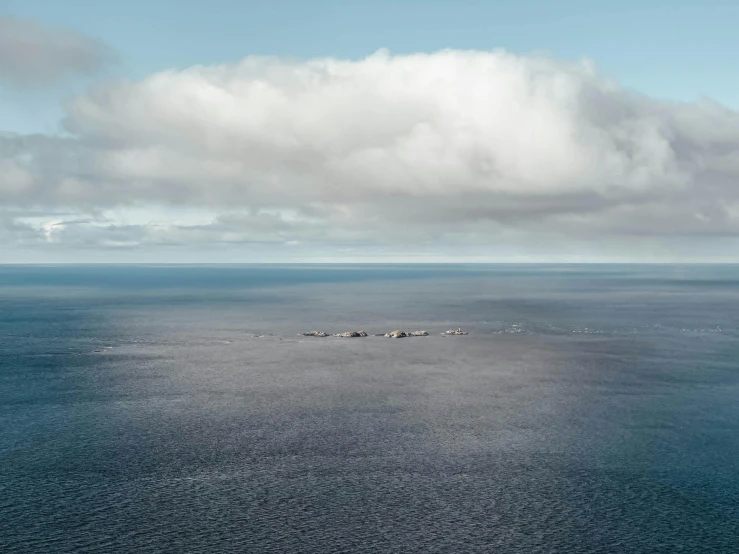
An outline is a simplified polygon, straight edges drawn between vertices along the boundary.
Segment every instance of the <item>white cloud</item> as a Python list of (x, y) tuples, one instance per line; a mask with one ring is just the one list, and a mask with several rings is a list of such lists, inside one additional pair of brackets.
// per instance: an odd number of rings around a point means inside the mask
[(69, 226), (55, 233), (63, 241), (130, 245), (250, 242), (305, 244), (445, 244), (463, 237), (469, 245), (497, 242), (507, 231), (533, 240), (543, 234), (629, 241), (634, 237), (739, 236), (739, 113), (713, 103), (674, 103), (650, 98), (622, 88), (596, 72), (591, 63), (571, 63), (502, 52), (455, 51), (399, 56), (382, 51), (360, 61), (324, 59), (301, 62), (249, 57), (238, 64), (161, 72), (138, 82), (105, 85), (67, 102), (65, 124), (69, 138), (4, 136), (0, 156), (11, 170), (0, 176), (0, 201), (13, 206), (76, 210), (79, 214), (111, 209), (203, 208), (213, 214), (206, 224), (182, 225), (167, 219), (126, 226), (118, 221)]
[(2, 191), (9, 197), (17, 196), (21, 195), (32, 187), (34, 179), (29, 172), (13, 160), (0, 158), (0, 183), (2, 183)]

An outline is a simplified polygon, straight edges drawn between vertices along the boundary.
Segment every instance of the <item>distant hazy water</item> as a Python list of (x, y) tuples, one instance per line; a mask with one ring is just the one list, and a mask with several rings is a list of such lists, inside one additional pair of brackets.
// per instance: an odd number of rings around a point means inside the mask
[[(228, 552), (273, 553), (394, 552), (739, 553), (739, 266), (413, 266), (86, 266), (54, 267), (0, 266), (0, 552)], [(311, 329), (335, 332), (360, 329), (373, 333), (401, 328), (429, 330), (431, 337), (404, 339), (316, 339), (296, 336)], [(470, 336), (442, 337), (438, 333), (461, 325)]]

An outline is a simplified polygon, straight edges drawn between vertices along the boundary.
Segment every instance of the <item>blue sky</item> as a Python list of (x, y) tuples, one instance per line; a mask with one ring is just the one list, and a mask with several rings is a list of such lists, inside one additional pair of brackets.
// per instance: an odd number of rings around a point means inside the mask
[(739, 89), (734, 72), (739, 63), (739, 1), (637, 0), (403, 1), (274, 0), (270, 2), (171, 0), (0, 0), (0, 261), (447, 261), (734, 261), (739, 239)]

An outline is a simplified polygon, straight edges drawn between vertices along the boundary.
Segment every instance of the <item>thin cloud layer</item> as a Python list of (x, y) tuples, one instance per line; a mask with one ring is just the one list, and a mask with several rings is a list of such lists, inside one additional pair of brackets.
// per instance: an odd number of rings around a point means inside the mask
[(71, 76), (93, 74), (115, 58), (112, 50), (101, 42), (70, 30), (46, 27), (34, 22), (0, 15), (0, 81), (14, 86), (29, 87), (48, 85)]
[(453, 243), (459, 238), (480, 246), (507, 233), (634, 240), (639, 237), (739, 236), (739, 113), (713, 103), (673, 103), (626, 91), (585, 63), (572, 63), (505, 52), (451, 51), (397, 57), (383, 51), (359, 61), (321, 59), (302, 62), (250, 57), (237, 64), (156, 73), (139, 82), (121, 82), (97, 88), (67, 102), (65, 124), (69, 137), (0, 136), (0, 201), (13, 207), (70, 210), (80, 214), (128, 206), (202, 206), (217, 215), (202, 225), (179, 225), (163, 220), (129, 228), (114, 222), (83, 223), (58, 227), (55, 236), (94, 243), (96, 237), (114, 234), (121, 245), (205, 242), (306, 242), (368, 244), (406, 244)]

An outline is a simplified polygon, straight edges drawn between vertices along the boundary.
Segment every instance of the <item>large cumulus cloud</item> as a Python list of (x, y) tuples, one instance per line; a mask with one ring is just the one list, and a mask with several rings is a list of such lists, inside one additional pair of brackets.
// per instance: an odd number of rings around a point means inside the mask
[[(359, 61), (328, 59), (301, 61), (249, 57), (237, 64), (160, 72), (140, 81), (105, 84), (67, 102), (64, 137), (27, 137), (6, 135), (0, 138), (0, 196), (4, 204), (26, 209), (42, 207), (89, 213), (121, 206), (200, 206), (217, 213), (207, 225), (177, 226), (176, 240), (223, 240), (330, 240), (331, 236), (353, 241), (425, 241), (460, 235), (477, 244), (505, 231), (619, 237), (733, 236), (739, 234), (739, 113), (709, 101), (688, 104), (663, 101), (625, 90), (595, 70), (593, 65), (493, 52), (447, 50), (431, 54), (395, 56), (383, 51)], [(161, 222), (133, 232), (138, 241), (164, 236)]]

